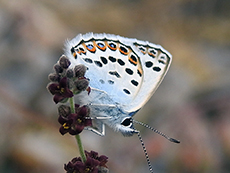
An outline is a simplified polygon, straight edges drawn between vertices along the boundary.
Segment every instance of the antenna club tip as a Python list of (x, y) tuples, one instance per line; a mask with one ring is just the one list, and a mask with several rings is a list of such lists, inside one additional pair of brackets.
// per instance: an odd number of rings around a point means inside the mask
[(180, 143), (180, 141), (172, 138), (168, 139), (172, 142), (176, 143)]

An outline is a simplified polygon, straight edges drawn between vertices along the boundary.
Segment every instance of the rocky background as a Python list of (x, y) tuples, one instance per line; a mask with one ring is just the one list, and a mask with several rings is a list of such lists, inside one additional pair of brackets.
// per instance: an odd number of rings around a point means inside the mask
[[(175, 173), (214, 173), (218, 172), (225, 173), (230, 172), (230, 17), (230, 1), (226, 0), (163, 0), (159, 1), (147, 0), (53, 0), (0, 0), (0, 157), (0, 172), (7, 173), (30, 173), (51, 172), (60, 173), (64, 171), (63, 164), (79, 155), (74, 137), (68, 135), (62, 136), (58, 131), (59, 125), (57, 121), (57, 108), (46, 88), (48, 81), (47, 76), (52, 71), (52, 67), (63, 53), (63, 44), (67, 38), (71, 39), (80, 33), (94, 32), (99, 33), (105, 32), (152, 42), (161, 45), (173, 55), (173, 62), (169, 71), (164, 80), (152, 98), (135, 117), (136, 120), (145, 122), (170, 136), (180, 140), (182, 144), (174, 144), (149, 130), (138, 126), (146, 145), (149, 156), (155, 172), (160, 173), (170, 172)], [(139, 141), (137, 136), (126, 138), (107, 127), (105, 138), (86, 131), (81, 136), (86, 150), (96, 151), (109, 157), (108, 167), (112, 173), (132, 172), (133, 173), (148, 172), (148, 167)]]

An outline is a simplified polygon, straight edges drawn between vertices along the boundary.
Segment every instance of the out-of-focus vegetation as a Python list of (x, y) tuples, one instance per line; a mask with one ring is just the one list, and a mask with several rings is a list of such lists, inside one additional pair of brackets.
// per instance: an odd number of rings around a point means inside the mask
[[(63, 52), (63, 44), (67, 38), (71, 39), (80, 33), (93, 32), (105, 32), (149, 41), (161, 45), (173, 55), (173, 62), (167, 75), (157, 91), (151, 99), (135, 117), (135, 119), (145, 122), (170, 136), (180, 140), (181, 144), (177, 145), (169, 142), (160, 136), (142, 127), (137, 127), (141, 132), (155, 172), (162, 173), (166, 172), (179, 173), (183, 172), (194, 173), (203, 173), (230, 172), (230, 41), (230, 2), (226, 0), (164, 0), (160, 1), (144, 0), (125, 0), (109, 1), (97, 0), (93, 1), (87, 0), (41, 0), (37, 1), (29, 0), (0, 0), (0, 138), (0, 172), (6, 173), (17, 172), (28, 172), (32, 173), (41, 172), (63, 172), (63, 164), (79, 155), (74, 138), (67, 135), (61, 136), (58, 131), (59, 125), (57, 121), (57, 107), (52, 101), (52, 97), (45, 88), (48, 82), (47, 75), (52, 71), (52, 67), (56, 62)], [(111, 172), (117, 173), (126, 172), (148, 172), (148, 167), (138, 137), (125, 138), (121, 135), (107, 128), (105, 137), (100, 137), (90, 132), (83, 132), (82, 139), (86, 149), (96, 151), (109, 157), (108, 165)]]

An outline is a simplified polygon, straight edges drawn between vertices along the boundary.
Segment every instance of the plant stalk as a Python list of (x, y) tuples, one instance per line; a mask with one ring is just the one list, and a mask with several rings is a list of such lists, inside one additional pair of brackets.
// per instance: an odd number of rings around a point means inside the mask
[[(79, 152), (84, 163), (86, 161), (86, 157), (83, 146), (81, 140), (80, 135), (76, 135), (75, 137), (77, 141)], [(69, 99), (71, 111), (71, 113), (75, 113), (75, 107), (74, 98), (72, 97), (70, 98)]]

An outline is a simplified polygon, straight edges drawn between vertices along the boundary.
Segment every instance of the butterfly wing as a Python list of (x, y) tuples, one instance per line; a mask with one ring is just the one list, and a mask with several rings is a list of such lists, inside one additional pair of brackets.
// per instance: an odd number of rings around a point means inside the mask
[(131, 104), (126, 106), (125, 109), (129, 112), (133, 112), (140, 109), (151, 97), (161, 83), (169, 68), (172, 60), (172, 55), (159, 45), (157, 45), (145, 41), (135, 40), (131, 39), (133, 40), (130, 40), (135, 48), (132, 49), (142, 58), (140, 58), (140, 62), (143, 70), (141, 76), (142, 74), (142, 82), (141, 87), (138, 93)]
[(106, 120), (100, 119), (95, 119), (96, 125), (96, 130), (90, 129), (100, 135), (104, 135), (104, 122), (115, 130), (123, 131), (125, 134), (134, 133), (133, 129), (121, 125), (122, 121), (126, 118), (135, 114), (149, 99), (160, 84), (170, 65), (171, 61), (171, 55), (165, 50), (161, 46), (142, 41), (109, 34), (97, 34), (89, 33), (84, 35), (79, 35), (72, 40), (66, 43), (66, 49), (65, 53), (70, 60), (72, 66), (80, 64), (84, 64), (88, 69), (85, 76), (90, 80), (91, 93), (89, 95), (84, 93), (78, 98), (79, 104), (90, 104), (91, 108), (91, 116), (96, 118), (101, 117), (106, 117), (110, 119)]
[(125, 38), (118, 36), (106, 34), (96, 34), (88, 33), (90, 34), (80, 35), (69, 42), (67, 42), (66, 49), (66, 55), (71, 59), (72, 65), (83, 64), (88, 68), (85, 76), (90, 79), (90, 88), (99, 90), (103, 91), (107, 94), (107, 98), (111, 98), (111, 100), (106, 99), (106, 101), (101, 100), (97, 99), (91, 99), (91, 102), (95, 104), (99, 101), (97, 104), (114, 104), (118, 105), (123, 108), (132, 103), (135, 98), (138, 94), (142, 86), (143, 78), (140, 74), (143, 70), (140, 62), (140, 58), (133, 49), (133, 45), (126, 42)]
[(160, 46), (147, 42), (109, 34), (97, 34), (90, 33), (83, 35), (79, 34), (76, 38), (66, 43), (66, 55), (70, 58), (73, 65), (83, 64), (89, 68), (85, 76), (90, 79), (90, 87), (103, 91), (108, 94), (108, 97), (112, 99), (109, 103), (118, 104), (128, 112), (133, 112), (141, 108), (149, 99), (155, 91), (161, 82), (169, 68), (172, 58), (168, 52)]

